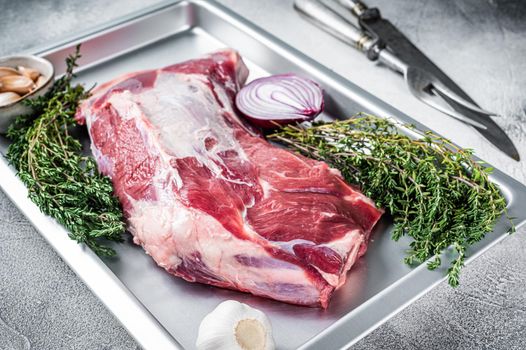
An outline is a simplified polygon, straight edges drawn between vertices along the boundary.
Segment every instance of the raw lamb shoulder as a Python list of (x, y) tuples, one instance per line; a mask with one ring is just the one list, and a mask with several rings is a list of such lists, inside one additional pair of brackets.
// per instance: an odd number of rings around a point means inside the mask
[(156, 262), (170, 273), (192, 282), (199, 282), (250, 293), (290, 303), (326, 308), (334, 291), (345, 282), (347, 272), (358, 258), (365, 253), (370, 232), (382, 214), (370, 199), (344, 182), (338, 171), (319, 161), (315, 161), (271, 145), (239, 117), (233, 105), (233, 98), (247, 78), (248, 70), (238, 54), (230, 49), (160, 69), (127, 74), (104, 84), (95, 90), (91, 98), (83, 103), (77, 115), (78, 121), (87, 123), (92, 143), (92, 150), (101, 172), (111, 177), (116, 195), (122, 204), (134, 242), (142, 246)]

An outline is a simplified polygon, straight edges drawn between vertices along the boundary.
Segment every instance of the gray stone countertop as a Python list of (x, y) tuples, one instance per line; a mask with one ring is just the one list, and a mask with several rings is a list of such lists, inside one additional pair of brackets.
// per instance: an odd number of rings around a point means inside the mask
[[(526, 2), (519, 0), (368, 0), (367, 4), (379, 6), (385, 17), (389, 18), (476, 100), (485, 108), (503, 114), (497, 121), (511, 136), (524, 159), (526, 155)], [(4, 194), (0, 191), (0, 349), (138, 349), (132, 338), (40, 236)], [(453, 289), (443, 283), (414, 303), (355, 345), (352, 349), (526, 349), (526, 230), (521, 229), (465, 268), (459, 288)], [(220, 0), (225, 4), (268, 31), (438, 132), (452, 139), (462, 146), (474, 148), (479, 156), (522, 182), (526, 183), (526, 160), (517, 163), (501, 154), (470, 128), (440, 114), (412, 98), (399, 77), (382, 67), (375, 66), (357, 52), (302, 20), (292, 9), (292, 1), (270, 0), (264, 1)], [(107, 21), (158, 2), (151, 0), (20, 1), (0, 0), (0, 56), (16, 53)]]

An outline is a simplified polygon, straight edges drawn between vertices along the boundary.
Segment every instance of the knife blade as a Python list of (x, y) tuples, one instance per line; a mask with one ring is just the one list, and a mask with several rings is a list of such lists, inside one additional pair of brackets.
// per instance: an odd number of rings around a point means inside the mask
[[(340, 4), (348, 9), (352, 14), (358, 18), (358, 22), (362, 29), (372, 36), (382, 44), (386, 46), (400, 59), (409, 65), (417, 67), (426, 71), (434, 76), (443, 84), (455, 93), (467, 101), (477, 106), (476, 102), (472, 99), (450, 78), (424, 54), (401, 32), (389, 21), (383, 18), (378, 8), (369, 8), (362, 2), (358, 0), (338, 0)], [(473, 120), (486, 126), (485, 129), (474, 126), (479, 133), (500, 150), (516, 161), (520, 161), (520, 156), (512, 141), (506, 133), (490, 118), (482, 116), (466, 107), (445, 96), (441, 95), (455, 110)]]

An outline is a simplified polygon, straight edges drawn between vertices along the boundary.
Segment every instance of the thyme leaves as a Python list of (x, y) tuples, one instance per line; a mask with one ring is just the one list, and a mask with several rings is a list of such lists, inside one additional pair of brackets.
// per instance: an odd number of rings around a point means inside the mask
[(115, 251), (106, 245), (103, 241), (121, 241), (125, 226), (119, 202), (113, 195), (113, 189), (110, 179), (98, 173), (95, 159), (82, 155), (82, 144), (70, 134), (70, 129), (76, 125), (74, 117), (79, 103), (90, 95), (81, 84), (73, 85), (71, 81), (74, 77), (73, 70), (80, 55), (78, 46), (76, 52), (66, 59), (67, 69), (66, 74), (56, 81), (51, 89), (46, 95), (27, 102), (33, 109), (32, 114), (18, 116), (9, 129), (7, 135), (11, 142), (6, 155), (9, 162), (16, 168), (18, 176), (27, 187), (29, 198), (39, 207), (42, 212), (54, 218), (68, 230), (70, 238), (80, 243), (84, 243), (99, 255), (114, 255)]
[(459, 148), (446, 139), (431, 132), (423, 133), (411, 126), (406, 126), (421, 137), (415, 139), (402, 134), (391, 121), (365, 114), (360, 114), (354, 118), (328, 123), (315, 124), (310, 127), (286, 126), (268, 137), (272, 140), (281, 143), (309, 157), (324, 161), (339, 170), (348, 182), (360, 185), (363, 192), (391, 214), (394, 219), (393, 239), (398, 240), (405, 235), (413, 238), (404, 261), (410, 265), (428, 261), (428, 269), (435, 269), (442, 265), (441, 253), (451, 246), (456, 253), (448, 270), (448, 281), (451, 286), (459, 285), (459, 275), (465, 261), (467, 248), (484, 238), (485, 234), (492, 231), (496, 222), (506, 211), (506, 202), (499, 189), (489, 178), (492, 169), (474, 160), (472, 150)]

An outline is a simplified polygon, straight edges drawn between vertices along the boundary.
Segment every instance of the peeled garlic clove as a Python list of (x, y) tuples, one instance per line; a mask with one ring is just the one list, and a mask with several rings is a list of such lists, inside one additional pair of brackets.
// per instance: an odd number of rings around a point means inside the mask
[(46, 83), (47, 79), (42, 75), (40, 75), (36, 81), (35, 84), (37, 89), (38, 88), (42, 86)]
[(8, 105), (14, 102), (15, 102), (21, 98), (21, 96), (13, 92), (2, 92), (4, 93), (0, 93), (0, 107)]
[(0, 77), (0, 82), (1, 88), (0, 92), (6, 92), (11, 91), (23, 95), (29, 92), (32, 88), (36, 87), (33, 82), (29, 77), (18, 75), (10, 75), (8, 76)]
[(271, 350), (275, 349), (275, 345), (272, 335), (272, 331), (270, 321), (264, 313), (245, 304), (233, 300), (229, 300), (220, 304), (209, 314), (203, 319), (200, 325), (196, 345), (198, 350)]
[(25, 76), (29, 78), (33, 81), (35, 81), (39, 78), (40, 74), (40, 72), (39, 71), (35, 69), (22, 66), (18, 66), (17, 68), (20, 73)]
[(15, 75), (15, 76), (20, 74), (16, 69), (9, 67), (0, 67), (0, 77), (8, 76), (11, 75)]

